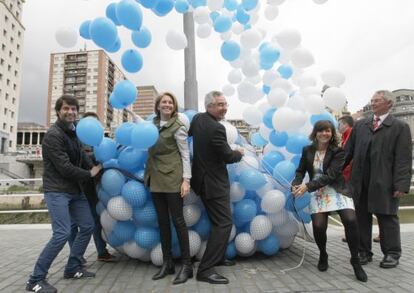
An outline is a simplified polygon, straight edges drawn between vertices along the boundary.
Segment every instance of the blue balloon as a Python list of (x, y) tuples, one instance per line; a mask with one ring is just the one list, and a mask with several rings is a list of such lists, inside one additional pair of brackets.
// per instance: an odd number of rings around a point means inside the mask
[(114, 44), (110, 47), (106, 48), (104, 48), (107, 52), (112, 53), (118, 52), (121, 47), (121, 42), (118, 36), (117, 39)]
[(295, 209), (293, 196), (290, 195), (286, 197), (286, 201), (285, 206), (284, 208), (288, 211), (295, 213)]
[(260, 251), (266, 255), (270, 256), (275, 254), (279, 251), (280, 245), (280, 243), (278, 239), (274, 234), (270, 234), (268, 237), (262, 240), (257, 241), (257, 243), (259, 251)]
[(132, 146), (138, 149), (146, 149), (150, 147), (156, 143), (158, 139), (159, 135), (159, 133), (157, 127), (153, 124), (149, 122), (140, 122), (134, 126), (131, 136), (131, 142)]
[(268, 142), (259, 134), (261, 133), (256, 132), (251, 135), (251, 144), (257, 147), (264, 147)]
[(286, 145), (288, 139), (288, 135), (285, 131), (281, 132), (274, 130), (270, 133), (269, 137), (269, 141), (275, 146), (282, 147)]
[(290, 65), (286, 65), (282, 64), (282, 66), (281, 64), (277, 70), (282, 78), (287, 79), (289, 79), (293, 74), (293, 69)]
[(155, 0), (139, 0), (139, 3), (144, 7), (148, 9), (152, 9), (155, 5), (158, 2)]
[(242, 186), (247, 190), (254, 190), (258, 189), (267, 183), (266, 182), (265, 176), (261, 172), (257, 170), (252, 168), (248, 168), (241, 171), (239, 178), (239, 181)]
[(298, 211), (296, 215), (296, 213), (293, 213), (295, 216), (299, 221), (303, 221), (305, 223), (310, 223), (312, 219), (311, 220), (311, 216), (310, 214), (305, 212), (302, 210), (300, 211)]
[(201, 7), (202, 6), (206, 6), (207, 2), (207, 0), (189, 0), (189, 2), (193, 8)]
[(280, 56), (280, 52), (278, 49), (271, 45), (267, 45), (260, 50), (260, 55), (259, 55), (261, 64), (262, 63), (268, 64), (272, 64), (274, 63), (278, 60)]
[(273, 116), (277, 109), (275, 108), (270, 108), (264, 113), (263, 118), (263, 122), (267, 128), (273, 129), (273, 125), (272, 120)]
[(291, 161), (295, 166), (297, 169), (300, 163), (301, 155), (296, 155), (291, 158)]
[(336, 119), (330, 113), (326, 111), (322, 112), (324, 113), (319, 114), (315, 114), (311, 116), (310, 120), (312, 125), (315, 125), (315, 123), (321, 120), (328, 120), (332, 122), (336, 128), (338, 127), (338, 123)]
[(139, 180), (144, 181), (145, 171), (146, 170), (142, 169), (140, 170), (135, 173), (134, 172), (134, 176), (138, 178)]
[(147, 227), (138, 227), (135, 233), (134, 238), (138, 246), (139, 246), (146, 249), (151, 249), (157, 245), (159, 243), (160, 239), (159, 233), (155, 228)]
[(109, 102), (112, 107), (116, 109), (124, 109), (126, 106), (121, 103), (113, 93), (112, 92), (109, 98)]
[(122, 187), (121, 194), (126, 201), (133, 207), (141, 207), (146, 203), (147, 197), (147, 192), (144, 185), (141, 183), (134, 180), (130, 180)]
[(106, 11), (106, 17), (110, 19), (114, 22), (115, 25), (121, 25), (121, 24), (118, 19), (116, 15), (116, 11), (117, 3), (111, 3), (107, 6)]
[(238, 7), (237, 10), (236, 15), (236, 19), (239, 23), (243, 24), (243, 25), (248, 23), (250, 19), (250, 15), (246, 13), (246, 12), (242, 7)]
[(102, 165), (104, 169), (115, 168), (120, 168), (119, 163), (118, 165), (118, 160), (116, 159), (111, 159), (107, 161), (102, 164)]
[(79, 32), (80, 36), (84, 38), (85, 39), (89, 40), (91, 39), (90, 32), (90, 27), (91, 21), (89, 20), (83, 21), (79, 28)]
[(129, 146), (131, 145), (131, 139), (132, 129), (134, 128), (135, 124), (131, 122), (123, 122), (115, 131), (115, 139), (120, 145)]
[(262, 163), (263, 167), (268, 173), (273, 174), (273, 170), (276, 165), (281, 162), (285, 160), (285, 158), (280, 152), (276, 151), (272, 151), (267, 153), (262, 157)]
[(242, 4), (243, 8), (247, 11), (249, 11), (253, 9), (257, 6), (258, 0), (242, 0)]
[(125, 107), (131, 104), (135, 101), (137, 97), (138, 91), (136, 87), (131, 81), (127, 80), (122, 80), (117, 83), (114, 88), (113, 93), (118, 101), (124, 105), (125, 105)]
[(101, 124), (96, 118), (92, 117), (87, 117), (82, 119), (77, 123), (76, 128), (76, 133), (81, 142), (87, 145), (93, 146), (97, 146), (102, 142), (104, 135), (104, 129)]
[(289, 136), (289, 137), (286, 144), (286, 150), (293, 154), (301, 154), (302, 152), (303, 147), (304, 147), (310, 144), (310, 142), (307, 136), (300, 134), (295, 134), (297, 135), (293, 135)]
[(287, 160), (278, 163), (274, 168), (273, 172), (273, 176), (280, 184), (284, 185), (288, 185), (294, 179), (296, 170), (295, 165), (291, 162)]
[(152, 9), (152, 10), (156, 15), (161, 17), (167, 15), (174, 7), (174, 1), (172, 0), (158, 0), (155, 5)]
[(240, 54), (240, 46), (237, 42), (233, 41), (229, 40), (231, 41), (224, 41), (221, 47), (221, 54), (224, 59), (228, 61), (233, 61), (239, 58)]
[(90, 23), (89, 28), (89, 33), (91, 38), (96, 45), (102, 48), (110, 48), (114, 45), (116, 41), (118, 36), (117, 29), (114, 23), (108, 18), (104, 17), (100, 17), (95, 19)]
[(94, 153), (96, 160), (102, 163), (117, 157), (117, 147), (115, 141), (109, 138), (105, 137), (104, 137), (102, 141), (98, 146), (94, 147)]
[(115, 225), (112, 232), (118, 239), (124, 243), (133, 239), (134, 239), (135, 230), (135, 226), (133, 222), (129, 221), (118, 221)]
[(237, 256), (237, 252), (236, 247), (234, 241), (233, 241), (229, 243), (226, 249), (225, 256), (226, 259), (233, 259)]
[(151, 42), (152, 38), (151, 32), (145, 27), (143, 25), (140, 30), (136, 31), (134, 31), (131, 33), (131, 37), (133, 44), (139, 48), (144, 48), (148, 47)]
[(114, 232), (113, 231), (108, 235), (107, 240), (109, 241), (107, 241), (112, 247), (116, 247), (121, 246), (124, 242), (122, 240), (117, 237), (116, 236)]
[(205, 240), (209, 237), (211, 226), (211, 224), (206, 212), (203, 211), (198, 222), (191, 228), (198, 233), (201, 238), (201, 239)]
[(105, 206), (102, 201), (99, 201), (98, 204), (97, 204), (95, 209), (97, 214), (100, 215), (101, 215), (101, 213), (105, 210)]
[(264, 85), (262, 86), (262, 90), (265, 94), (269, 94), (271, 89), (271, 87), (266, 85)]
[(214, 22), (220, 15), (220, 13), (216, 11), (214, 11), (210, 13), (210, 19), (212, 20), (213, 24)]
[(178, 13), (182, 13), (183, 14), (187, 12), (188, 12), (189, 6), (189, 5), (188, 1), (184, 0), (176, 0), (175, 5), (175, 9)]
[(129, 171), (131, 171), (137, 168), (142, 169), (147, 158), (146, 153), (140, 150), (136, 149), (132, 147), (127, 147), (119, 154), (118, 161), (120, 167)]
[(189, 109), (191, 110), (186, 110), (184, 113), (188, 118), (190, 122), (191, 122), (195, 115), (199, 113), (195, 110), (193, 110)]
[(219, 15), (214, 21), (213, 26), (216, 32), (221, 33), (222, 33), (226, 32), (230, 30), (232, 26), (232, 21), (230, 17), (222, 15)]
[(237, 9), (238, 5), (238, 1), (236, 0), (224, 0), (224, 7), (229, 11), (233, 11)]
[(135, 208), (134, 211), (133, 215), (134, 219), (139, 225), (156, 227), (158, 226), (157, 215), (154, 205), (152, 201), (147, 201), (144, 206), (139, 208)]
[(109, 195), (114, 196), (120, 195), (121, 193), (122, 188), (126, 180), (122, 173), (120, 171), (112, 169), (110, 169), (105, 171), (102, 177), (101, 181), (102, 187)]
[(308, 206), (309, 205), (311, 200), (311, 196), (309, 192), (305, 192), (302, 196), (296, 197), (294, 199), (294, 204), (297, 211), (301, 210)]
[(143, 59), (141, 54), (137, 51), (133, 49), (130, 49), (125, 51), (122, 55), (121, 59), (121, 63), (123, 67), (126, 71), (131, 73), (135, 73), (141, 70), (143, 65)]
[(250, 199), (243, 199), (235, 204), (233, 212), (235, 220), (236, 219), (241, 223), (245, 223), (249, 222), (256, 216), (257, 212), (257, 207), (255, 201), (254, 201)]
[(273, 66), (275, 64), (271, 63), (260, 62), (260, 64), (259, 64), (261, 69), (266, 70), (270, 70)]
[(132, 0), (122, 0), (117, 4), (116, 9), (116, 16), (119, 22), (125, 27), (131, 30), (135, 31), (140, 29), (142, 24), (142, 21), (143, 17), (141, 9), (136, 1)]
[(112, 197), (111, 195), (106, 192), (103, 188), (99, 188), (98, 191), (97, 195), (100, 201), (106, 206), (108, 202)]

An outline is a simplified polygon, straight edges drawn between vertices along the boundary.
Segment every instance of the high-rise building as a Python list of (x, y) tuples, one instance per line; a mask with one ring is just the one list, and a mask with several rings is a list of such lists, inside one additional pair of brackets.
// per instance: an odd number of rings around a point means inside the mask
[(104, 126), (107, 132), (111, 132), (123, 122), (128, 120), (127, 111), (114, 109), (109, 103), (109, 97), (116, 83), (126, 78), (123, 73), (115, 64), (103, 50), (81, 51), (76, 52), (56, 53), (52, 53), (50, 59), (47, 122), (48, 126), (54, 123), (57, 117), (54, 108), (56, 100), (63, 94), (72, 94), (78, 99), (80, 107), (79, 112), (79, 118), (86, 112), (95, 112)]
[(25, 29), (21, 22), (22, 8), (26, 0), (0, 0), (0, 44), (1, 48), (0, 53), (0, 155), (9, 152), (14, 152), (16, 149), (16, 139), (19, 103), (21, 80), (22, 49), (24, 33)]
[(154, 86), (150, 85), (151, 86), (139, 86), (137, 87), (138, 91), (138, 95), (136, 100), (133, 105), (132, 111), (139, 116), (144, 119), (149, 115), (153, 114), (154, 112), (155, 100), (158, 95), (158, 92)]

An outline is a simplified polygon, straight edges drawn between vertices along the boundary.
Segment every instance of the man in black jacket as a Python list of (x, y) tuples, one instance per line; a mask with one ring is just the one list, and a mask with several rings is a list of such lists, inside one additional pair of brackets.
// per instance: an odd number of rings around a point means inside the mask
[(361, 265), (372, 261), (371, 243), (372, 231), (372, 213), (377, 216), (380, 233), (380, 244), (384, 257), (380, 264), (381, 268), (392, 268), (398, 265), (401, 252), (400, 229), (398, 214), (399, 204), (399, 198), (409, 192), (412, 168), (412, 157), (411, 134), (408, 124), (396, 118), (389, 112), (395, 100), (394, 95), (388, 91), (383, 90), (375, 92), (371, 100), (373, 117), (361, 120), (355, 124), (345, 148), (346, 154), (345, 167), (353, 159), (351, 178), (351, 183), (358, 221), (360, 234), (360, 253)]
[(75, 124), (79, 107), (78, 101), (72, 95), (64, 95), (56, 101), (55, 108), (58, 118), (55, 124), (50, 127), (42, 142), (43, 168), (44, 166), (43, 181), (44, 195), (51, 219), (53, 234), (51, 239), (41, 253), (37, 261), (33, 272), (26, 286), (26, 291), (37, 292), (57, 292), (57, 289), (46, 281), (46, 276), (52, 263), (64, 246), (71, 234), (71, 221), (79, 226), (79, 232), (71, 248), (64, 274), (64, 278), (81, 278), (94, 277), (95, 274), (82, 269), (81, 259), (87, 247), (94, 228), (94, 221), (86, 198), (81, 189), (81, 183), (97, 175), (103, 167), (99, 166), (94, 166), (87, 156), (81, 149), (81, 144), (76, 135)]
[(225, 127), (218, 121), (224, 119), (228, 105), (224, 96), (221, 92), (213, 91), (206, 95), (205, 100), (205, 107), (207, 111), (196, 115), (192, 121), (189, 132), (189, 136), (193, 136), (193, 148), (194, 152), (192, 170), (191, 185), (196, 194), (200, 195), (211, 222), (211, 229), (205, 252), (199, 266), (197, 276), (197, 280), (207, 282), (214, 284), (224, 284), (228, 283), (228, 279), (216, 273), (214, 267), (224, 262), (224, 256), (232, 226), (232, 220), (229, 195), (230, 187), (226, 165), (240, 161), (244, 153), (243, 148), (233, 151), (227, 143), (226, 132)]

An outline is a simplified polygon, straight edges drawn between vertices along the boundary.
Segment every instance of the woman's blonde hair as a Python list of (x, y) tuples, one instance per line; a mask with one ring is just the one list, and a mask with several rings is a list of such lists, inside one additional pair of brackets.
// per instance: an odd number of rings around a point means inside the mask
[(178, 103), (176, 98), (172, 93), (168, 92), (164, 92), (157, 96), (157, 97), (155, 101), (154, 111), (158, 119), (159, 117), (160, 119), (160, 112), (158, 108), (161, 101), (164, 96), (167, 96), (171, 98), (173, 102), (174, 108), (171, 117), (175, 117), (173, 116), (177, 115), (178, 109)]

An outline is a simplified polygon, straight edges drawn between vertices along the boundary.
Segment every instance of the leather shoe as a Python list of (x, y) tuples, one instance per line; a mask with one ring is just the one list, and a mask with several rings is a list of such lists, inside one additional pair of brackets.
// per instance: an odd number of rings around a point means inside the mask
[(328, 254), (324, 253), (326, 254), (320, 254), (319, 261), (317, 267), (319, 271), (326, 271), (328, 268), (329, 267), (328, 262)]
[(170, 259), (166, 260), (164, 260), (163, 264), (159, 270), (152, 278), (154, 280), (162, 279), (163, 278), (170, 274), (174, 274), (175, 272), (175, 267), (174, 262)]
[(399, 263), (398, 257), (388, 254), (389, 255), (385, 255), (383, 259), (380, 263), (380, 267), (383, 268), (395, 268)]
[(173, 282), (173, 284), (178, 284), (185, 283), (189, 278), (193, 278), (193, 271), (192, 264), (183, 264), (181, 268)]
[(223, 276), (220, 275), (216, 273), (213, 273), (213, 274), (206, 276), (201, 275), (197, 275), (196, 278), (198, 281), (205, 282), (212, 284), (228, 284), (229, 282), (229, 280)]
[(359, 256), (360, 260), (360, 264), (363, 265), (365, 265), (369, 263), (370, 262), (372, 262), (372, 254), (370, 253), (364, 252), (360, 252)]
[(218, 266), (232, 266), (236, 265), (236, 262), (233, 260), (227, 259), (225, 259), (219, 263)]

